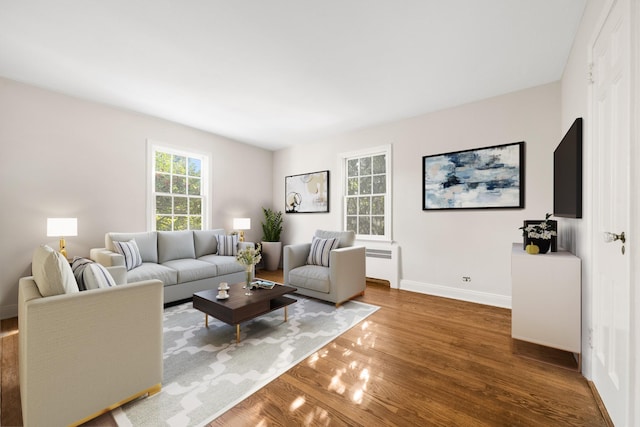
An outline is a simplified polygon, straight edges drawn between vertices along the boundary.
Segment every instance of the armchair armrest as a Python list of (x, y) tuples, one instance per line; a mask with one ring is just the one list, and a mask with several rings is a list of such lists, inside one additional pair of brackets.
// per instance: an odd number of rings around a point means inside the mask
[(341, 302), (365, 291), (366, 287), (366, 271), (365, 246), (352, 246), (333, 250), (330, 252), (330, 279), (337, 292), (337, 302)]
[(302, 243), (304, 244), (286, 245), (283, 249), (283, 280), (284, 284), (288, 284), (288, 274), (293, 269), (305, 265), (308, 257), (311, 246), (311, 243)]

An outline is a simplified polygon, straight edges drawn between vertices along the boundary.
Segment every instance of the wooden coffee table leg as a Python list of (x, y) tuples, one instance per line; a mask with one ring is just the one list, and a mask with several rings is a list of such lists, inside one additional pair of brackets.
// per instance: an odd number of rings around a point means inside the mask
[(210, 327), (208, 325), (208, 316), (205, 312), (205, 324), (206, 328)]
[(287, 322), (288, 320), (288, 306), (285, 306), (284, 309), (284, 321)]
[(236, 342), (239, 343), (240, 341), (240, 324), (237, 324), (236, 327)]

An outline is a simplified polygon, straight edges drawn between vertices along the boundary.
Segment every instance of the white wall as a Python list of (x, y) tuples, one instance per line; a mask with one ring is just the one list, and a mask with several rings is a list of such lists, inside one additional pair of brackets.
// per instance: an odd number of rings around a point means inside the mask
[(272, 170), (272, 152), (264, 150), (163, 120), (85, 101), (0, 78), (0, 144), (2, 151), (0, 158), (0, 199), (2, 206), (0, 261), (0, 319), (17, 315), (17, 283), (20, 276), (30, 275), (30, 262), (33, 249), (44, 242), (57, 248), (59, 239), (46, 237), (46, 217), (78, 217), (78, 236), (67, 238), (68, 256), (88, 256), (89, 248), (104, 246), (104, 233), (108, 231), (145, 231), (147, 226), (146, 195), (146, 139), (152, 139), (180, 147), (209, 153), (212, 161), (212, 176), (211, 227), (231, 230), (233, 216), (251, 217), (253, 229), (247, 232), (247, 240), (260, 240), (261, 206), (271, 206), (271, 182)]
[[(445, 110), (325, 139), (314, 144), (280, 150), (274, 154), (274, 204), (284, 211), (284, 176), (330, 169), (330, 214), (285, 214), (283, 241), (287, 243), (307, 242), (316, 228), (341, 229), (341, 197), (339, 153), (388, 144), (393, 145), (393, 239), (401, 246), (401, 288), (409, 289), (509, 307), (511, 294), (510, 275), (510, 259), (511, 243), (522, 240), (520, 227), (525, 219), (543, 219), (545, 212), (552, 212), (552, 151), (560, 140), (560, 83), (553, 83)], [(488, 210), (422, 211), (422, 156), (519, 141), (526, 141), (526, 201), (524, 210)], [(471, 276), (471, 282), (463, 284), (461, 276)]]

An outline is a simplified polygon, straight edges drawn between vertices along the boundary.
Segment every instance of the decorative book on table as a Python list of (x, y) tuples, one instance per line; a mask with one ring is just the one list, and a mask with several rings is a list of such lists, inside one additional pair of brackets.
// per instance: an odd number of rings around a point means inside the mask
[(277, 284), (274, 282), (268, 281), (266, 280), (258, 279), (254, 281), (253, 280), (252, 284), (256, 285), (261, 288), (267, 289), (271, 289)]

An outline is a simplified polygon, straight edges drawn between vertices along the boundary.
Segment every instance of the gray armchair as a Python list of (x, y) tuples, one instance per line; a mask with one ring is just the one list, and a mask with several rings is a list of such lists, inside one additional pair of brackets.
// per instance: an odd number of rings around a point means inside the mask
[[(284, 283), (297, 288), (297, 293), (335, 303), (336, 306), (358, 295), (363, 295), (366, 287), (365, 264), (365, 246), (354, 246), (355, 238), (355, 233), (351, 231), (345, 232), (338, 232), (317, 230), (312, 243), (290, 245), (284, 246), (283, 274), (284, 278)], [(315, 256), (310, 259), (309, 255), (313, 247)]]

